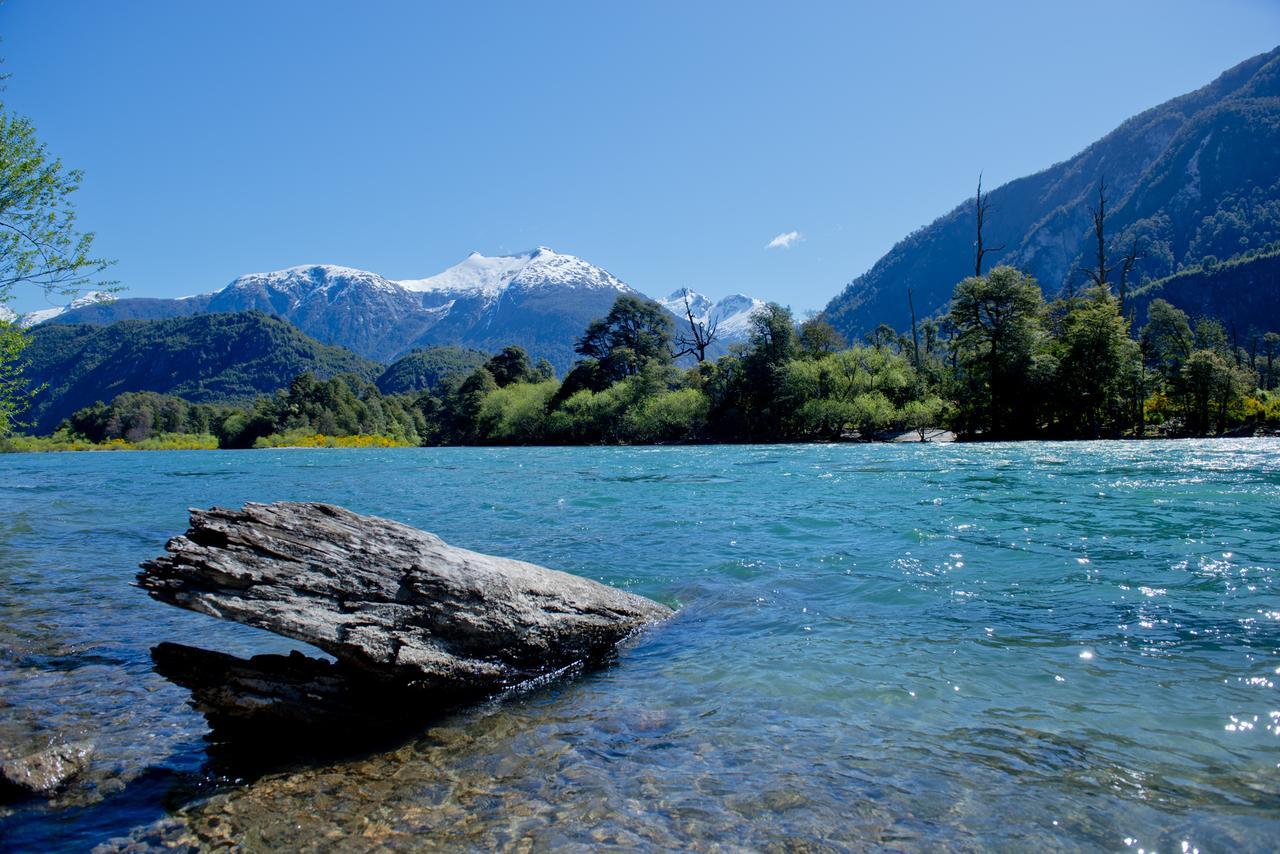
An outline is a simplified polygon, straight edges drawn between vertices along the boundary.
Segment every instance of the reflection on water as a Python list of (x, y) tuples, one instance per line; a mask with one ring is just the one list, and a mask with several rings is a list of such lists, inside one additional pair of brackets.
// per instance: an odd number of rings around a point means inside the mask
[[(83, 847), (128, 834), (137, 846), (243, 839), (250, 847), (527, 847), (1021, 849), (1267, 850), (1280, 835), (1280, 441), (1243, 440), (983, 446), (825, 446), (635, 449), (419, 449), (36, 455), (0, 457), (0, 744), (38, 745), (56, 737), (89, 737), (99, 745), (92, 775), (56, 801), (0, 811), (0, 847)], [(433, 530), (457, 545), (519, 557), (609, 582), (681, 607), (679, 617), (629, 644), (613, 667), (450, 716), (399, 742), (339, 758), (256, 769), (210, 755), (204, 722), (150, 667), (148, 647), (168, 639), (242, 655), (289, 650), (290, 641), (156, 604), (130, 585), (135, 566), (185, 526), (185, 507), (284, 499), (331, 501)]]

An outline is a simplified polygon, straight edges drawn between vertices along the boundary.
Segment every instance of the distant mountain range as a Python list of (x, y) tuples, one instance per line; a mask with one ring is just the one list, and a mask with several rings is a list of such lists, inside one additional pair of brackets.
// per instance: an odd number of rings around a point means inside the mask
[[(1114, 262), (1135, 242), (1140, 254), (1132, 276), (1135, 285), (1161, 280), (1192, 266), (1205, 266), (1200, 284), (1215, 279), (1221, 261), (1280, 242), (1280, 48), (1233, 67), (1208, 86), (1139, 114), (1073, 158), (991, 191), (985, 240), (989, 246), (1005, 245), (1003, 250), (988, 257), (987, 267), (1006, 262), (1033, 273), (1049, 296), (1082, 283), (1091, 236), (1089, 210), (1104, 176), (1110, 198), (1107, 224)], [(910, 325), (909, 289), (919, 318), (944, 312), (956, 283), (974, 271), (974, 216), (972, 199), (907, 237), (829, 302), (824, 316), (847, 337), (856, 338), (883, 322), (904, 330)], [(1183, 309), (1220, 315), (1236, 312), (1236, 294), (1227, 286), (1192, 292), (1185, 283), (1165, 291), (1165, 298), (1188, 300)], [(1276, 278), (1258, 278), (1252, 286), (1270, 289), (1271, 296), (1258, 304), (1278, 305)], [(1261, 327), (1280, 328), (1280, 315), (1250, 318)]]
[[(604, 316), (620, 294), (640, 294), (605, 270), (576, 257), (541, 248), (515, 255), (489, 256), (476, 253), (439, 274), (416, 280), (390, 280), (372, 272), (331, 265), (312, 265), (241, 276), (217, 292), (176, 299), (118, 298), (97, 294), (87, 295), (64, 307), (23, 314), (19, 323), (28, 327), (43, 324), (107, 324), (126, 319), (147, 320), (228, 312), (258, 311), (283, 318), (320, 342), (342, 346), (362, 356), (384, 362), (419, 348), (450, 344), (492, 352), (512, 344), (524, 347), (533, 359), (547, 358), (562, 374), (575, 360), (574, 343), (591, 320)], [(716, 304), (695, 293), (700, 317), (713, 316), (720, 320), (722, 345), (746, 334), (746, 313), (763, 302), (736, 294)], [(677, 322), (686, 322), (682, 301), (677, 310)], [(683, 292), (661, 302), (666, 306)]]

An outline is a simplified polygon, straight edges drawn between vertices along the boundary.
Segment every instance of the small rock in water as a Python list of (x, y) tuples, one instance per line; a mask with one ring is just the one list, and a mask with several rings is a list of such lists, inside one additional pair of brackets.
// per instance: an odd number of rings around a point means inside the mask
[(38, 752), (21, 757), (0, 761), (0, 798), (45, 795), (56, 792), (87, 769), (94, 750), (94, 744), (87, 742), (71, 742), (51, 746)]

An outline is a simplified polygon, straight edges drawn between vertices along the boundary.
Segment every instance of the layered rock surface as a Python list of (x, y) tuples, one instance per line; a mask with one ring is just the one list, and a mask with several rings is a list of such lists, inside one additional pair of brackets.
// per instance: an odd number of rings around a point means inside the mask
[(152, 653), (163, 673), (194, 690), (198, 706), (207, 712), (246, 718), (270, 708), (277, 718), (305, 717), (306, 706), (330, 704), (345, 717), (354, 701), (406, 690), (444, 704), (496, 692), (579, 663), (606, 659), (619, 641), (642, 626), (671, 616), (670, 609), (648, 599), (582, 578), (519, 561), (448, 546), (439, 537), (405, 525), (318, 503), (248, 504), (242, 509), (191, 510), (189, 532), (169, 541), (166, 554), (143, 564), (137, 580), (158, 601), (261, 628), (317, 647), (335, 657), (336, 665), (303, 657), (262, 656), (247, 661), (168, 644)]

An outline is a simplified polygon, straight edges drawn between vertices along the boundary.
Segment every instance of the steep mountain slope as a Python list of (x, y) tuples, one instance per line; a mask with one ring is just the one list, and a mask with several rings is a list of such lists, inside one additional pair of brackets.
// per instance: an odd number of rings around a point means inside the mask
[[(1136, 239), (1141, 256), (1134, 270), (1135, 284), (1160, 278), (1214, 255), (1223, 259), (1280, 239), (1280, 48), (1237, 65), (1207, 86), (1138, 115), (1069, 160), (991, 191), (986, 242), (1007, 247), (986, 264), (1012, 263), (1035, 275), (1049, 294), (1080, 283), (1089, 237), (1089, 207), (1104, 176), (1108, 187), (1113, 260)], [(906, 293), (911, 289), (918, 317), (944, 311), (955, 283), (973, 271), (974, 205), (970, 199), (929, 225), (908, 236), (831, 301), (826, 310), (827, 319), (847, 336), (856, 337), (884, 321), (903, 329), (911, 322)]]
[(372, 380), (382, 370), (380, 365), (341, 348), (322, 345), (285, 321), (256, 312), (233, 314), (214, 314), (154, 321), (123, 321), (105, 326), (57, 323), (40, 324), (31, 330), (32, 341), (24, 356), (27, 362), (24, 373), (32, 387), (45, 386), (24, 416), (36, 432), (49, 432), (74, 411), (98, 401), (108, 401), (125, 391), (151, 391), (177, 395), (196, 403), (244, 399), (285, 387), (297, 374), (309, 371), (322, 378), (346, 371)]
[(125, 299), (82, 306), (42, 319), (54, 323), (106, 323), (121, 319), (151, 319), (214, 312), (259, 311), (284, 318), (322, 342), (339, 345), (370, 358), (389, 361), (416, 348), (445, 344), (493, 350), (512, 344), (523, 346), (534, 359), (547, 358), (562, 372), (573, 362), (573, 342), (591, 320), (604, 315), (620, 293), (636, 293), (610, 273), (578, 258), (543, 247), (517, 255), (489, 257), (477, 253), (434, 277), (396, 282), (370, 272), (331, 265), (305, 265), (279, 271), (241, 276), (218, 292), (179, 300)]

